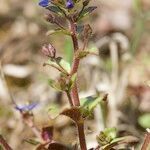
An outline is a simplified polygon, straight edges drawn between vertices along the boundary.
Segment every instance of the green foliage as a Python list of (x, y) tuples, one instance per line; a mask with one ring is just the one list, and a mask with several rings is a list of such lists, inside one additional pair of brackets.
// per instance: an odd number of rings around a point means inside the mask
[(85, 57), (89, 54), (91, 53), (88, 51), (84, 51), (78, 50), (76, 53), (76, 58), (77, 58), (81, 59)]
[(60, 111), (60, 106), (56, 104), (50, 104), (50, 106), (48, 106), (47, 110), (48, 108), (48, 114), (50, 114), (50, 117), (53, 119), (57, 117), (59, 115)]
[(86, 16), (92, 13), (97, 7), (96, 6), (93, 6), (86, 8), (79, 14), (79, 18), (77, 19), (81, 19)]
[(61, 34), (70, 35), (70, 32), (64, 29), (56, 28), (58, 29), (50, 30), (46, 33), (47, 36), (55, 34)]
[(68, 79), (68, 78), (64, 76), (60, 77), (60, 79), (56, 80), (49, 79), (48, 82), (49, 80), (49, 85), (53, 88), (59, 91), (66, 91), (70, 92), (70, 91), (72, 88), (76, 80), (76, 74), (73, 74), (69, 80)]
[(87, 117), (91, 116), (95, 107), (99, 104), (100, 104), (100, 102), (104, 99), (102, 97), (96, 96), (90, 96), (88, 97), (87, 97), (80, 99), (81, 107), (80, 105), (80, 110), (83, 116), (83, 117)]
[(62, 72), (66, 74), (70, 73), (71, 69), (71, 67), (69, 63), (62, 58), (60, 57), (58, 57), (54, 59), (49, 59), (47, 63), (45, 64), (48, 65), (49, 65), (56, 68), (57, 69), (61, 70)]
[(71, 67), (69, 63), (60, 57), (59, 56), (56, 60), (56, 62), (58, 65), (64, 69), (69, 73), (70, 73), (71, 69)]
[(56, 80), (49, 79), (48, 81), (50, 86), (56, 90), (59, 91), (65, 91), (66, 89), (66, 83), (64, 82), (60, 82)]
[(70, 80), (69, 81), (68, 86), (67, 84), (68, 88), (68, 91), (70, 91), (73, 87), (77, 77), (77, 74), (76, 73), (72, 75)]
[(142, 115), (138, 118), (138, 122), (140, 125), (141, 126), (144, 128), (150, 128), (150, 113), (145, 113), (147, 114)]
[(71, 41), (71, 39), (67, 37), (64, 44), (64, 55), (67, 62), (68, 60), (69, 64), (72, 64), (73, 54), (73, 49)]
[(33, 139), (25, 139), (24, 141), (30, 144), (35, 146), (40, 144), (40, 142)]
[(130, 136), (121, 137), (117, 138), (117, 132), (116, 128), (106, 128), (105, 130), (100, 132), (100, 133), (97, 137), (97, 141), (101, 147), (102, 150), (109, 150), (116, 146), (123, 144), (135, 143), (139, 141), (138, 140), (136, 137)]
[(105, 130), (100, 132), (99, 136), (97, 136), (97, 140), (99, 144), (99, 145), (103, 146), (106, 145), (116, 138), (117, 134), (116, 128), (106, 128)]
[(58, 15), (63, 16), (63, 12), (62, 11), (59, 7), (55, 6), (51, 5), (53, 6), (50, 6), (46, 7), (47, 9), (54, 13)]
[[(127, 144), (127, 145), (131, 143), (132, 144), (133, 143), (137, 143), (138, 141), (139, 140), (135, 137), (131, 136), (126, 136), (124, 137), (116, 138), (110, 142), (110, 143), (105, 145), (105, 146), (102, 147), (102, 150), (109, 150), (116, 146), (120, 146), (122, 144)], [(126, 148), (123, 150), (128, 150)]]

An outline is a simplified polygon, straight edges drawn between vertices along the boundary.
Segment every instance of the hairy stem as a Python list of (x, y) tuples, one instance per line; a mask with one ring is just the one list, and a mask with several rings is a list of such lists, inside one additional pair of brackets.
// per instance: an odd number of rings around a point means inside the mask
[(5, 149), (6, 150), (12, 150), (12, 148), (10, 147), (2, 136), (1, 134), (0, 136), (0, 145), (2, 145)]
[[(70, 21), (71, 36), (72, 40), (74, 49), (74, 53), (79, 49), (77, 36), (76, 33), (76, 25), (71, 19)], [(73, 101), (74, 106), (80, 106), (80, 104), (78, 92), (77, 82), (75, 81), (74, 87), (72, 88), (71, 93)], [(78, 58), (74, 58), (72, 67), (71, 76), (75, 73), (77, 73), (77, 72), (79, 65), (80, 60)]]
[(77, 124), (78, 132), (79, 139), (80, 145), (81, 150), (87, 150), (85, 137), (84, 132), (84, 123), (79, 123), (81, 124)]
[[(76, 51), (80, 50), (79, 49), (78, 41), (76, 33), (76, 24), (71, 18), (70, 22), (71, 36), (73, 44), (74, 50), (74, 56), (72, 68), (70, 76), (71, 76), (75, 73), (77, 73), (79, 67), (80, 59), (76, 57), (75, 56)], [(87, 150), (85, 137), (84, 130), (84, 121), (83, 123), (77, 124), (78, 132), (79, 139), (80, 145), (81, 150)], [(79, 96), (78, 91), (77, 83), (75, 80), (75, 83), (71, 91), (71, 93), (73, 101), (74, 106), (80, 106)]]

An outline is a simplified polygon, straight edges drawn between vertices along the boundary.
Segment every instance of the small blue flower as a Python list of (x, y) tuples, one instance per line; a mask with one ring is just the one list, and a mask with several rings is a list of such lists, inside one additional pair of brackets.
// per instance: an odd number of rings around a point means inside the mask
[(67, 0), (66, 5), (67, 8), (70, 9), (74, 7), (74, 4), (72, 0)]
[(39, 5), (43, 7), (47, 7), (49, 3), (49, 0), (40, 0), (39, 3)]
[(35, 102), (28, 105), (20, 106), (15, 106), (15, 110), (16, 108), (17, 110), (22, 112), (23, 111), (30, 111), (35, 108), (38, 104), (39, 103)]

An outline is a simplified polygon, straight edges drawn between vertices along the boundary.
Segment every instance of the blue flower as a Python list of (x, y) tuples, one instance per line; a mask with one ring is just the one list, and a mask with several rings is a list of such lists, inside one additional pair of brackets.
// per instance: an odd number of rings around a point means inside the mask
[(18, 106), (15, 106), (15, 110), (16, 108), (17, 110), (22, 112), (23, 111), (30, 111), (35, 108), (38, 104), (39, 103), (35, 102), (28, 105), (20, 106), (16, 105)]
[(47, 7), (49, 3), (49, 0), (40, 0), (39, 3), (39, 5), (43, 7)]
[(74, 7), (74, 4), (72, 0), (67, 0), (66, 5), (67, 8), (70, 9)]

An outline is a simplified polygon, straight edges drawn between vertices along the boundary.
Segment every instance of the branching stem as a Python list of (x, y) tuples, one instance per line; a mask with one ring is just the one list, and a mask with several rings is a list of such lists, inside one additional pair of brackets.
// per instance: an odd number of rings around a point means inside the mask
[[(74, 49), (74, 56), (72, 68), (70, 75), (70, 78), (73, 74), (77, 73), (79, 67), (80, 59), (76, 57), (75, 56), (76, 51), (80, 50), (79, 49), (78, 41), (76, 33), (76, 27), (77, 29), (76, 23), (71, 17), (69, 21), (70, 23), (71, 36), (72, 40)], [(84, 122), (83, 122), (79, 124), (77, 124), (78, 134), (80, 146), (81, 150), (87, 150), (85, 137), (84, 130)], [(71, 96), (73, 101), (73, 105), (76, 106), (80, 106), (79, 96), (78, 91), (77, 82), (75, 81), (74, 85), (71, 91)]]

